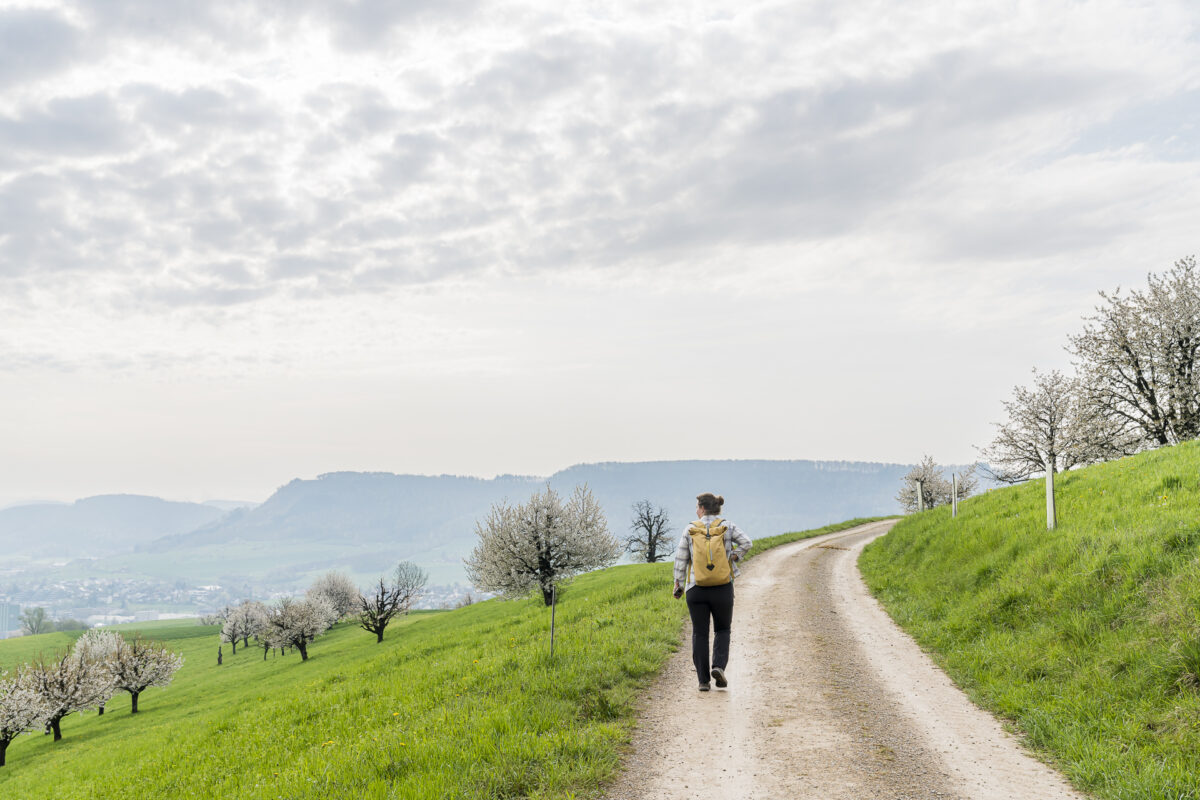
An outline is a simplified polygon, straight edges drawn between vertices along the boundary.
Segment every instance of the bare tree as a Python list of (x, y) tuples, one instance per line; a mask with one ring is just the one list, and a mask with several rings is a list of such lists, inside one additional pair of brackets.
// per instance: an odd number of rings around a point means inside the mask
[(1057, 472), (1126, 455), (1137, 450), (1137, 439), (1088, 402), (1077, 378), (1067, 378), (1057, 370), (1042, 374), (1033, 369), (1033, 388), (1014, 387), (1012, 400), (1002, 403), (1009, 418), (1006, 422), (996, 424), (997, 434), (992, 443), (979, 453), (988, 462), (988, 471), (1000, 482), (1015, 483), (1028, 479), (1033, 473)]
[(19, 668), (14, 674), (0, 673), (0, 767), (4, 766), (7, 747), (17, 736), (45, 723), (49, 716), (49, 708), (45, 700), (32, 685), (25, 671)]
[(106, 693), (111, 691), (112, 681), (107, 669), (99, 664), (89, 663), (78, 654), (69, 652), (50, 659), (40, 656), (31, 664), (27, 675), (31, 687), (41, 695), (47, 706), (47, 721), (53, 733), (54, 742), (61, 740), (60, 722), (68, 714), (90, 708), (108, 698)]
[(505, 502), (493, 506), (486, 520), (475, 525), (479, 540), (470, 557), (464, 560), (469, 578), (477, 588), (511, 597), (524, 596), (536, 588), (541, 590), (545, 605), (551, 605), (554, 586), (581, 572), (610, 565), (618, 559), (622, 551), (621, 544), (609, 533), (603, 512), (586, 486), (579, 486), (566, 503), (548, 485), (544, 492), (534, 494), (527, 503), (511, 507)]
[(359, 624), (363, 629), (376, 635), (378, 644), (383, 641), (384, 631), (394, 616), (401, 612), (400, 592), (394, 584), (388, 585), (381, 577), (378, 582), (378, 586), (371, 595), (360, 595), (360, 603)]
[(411, 562), (405, 561), (399, 563), (393, 572), (392, 580), (389, 584), (381, 577), (371, 595), (360, 595), (358, 621), (363, 629), (376, 634), (378, 643), (383, 641), (384, 630), (395, 616), (409, 613), (412, 605), (423, 593), (428, 581), (428, 573), (419, 566)]
[(1200, 437), (1200, 371), (1196, 360), (1200, 351), (1200, 281), (1194, 256), (1177, 261), (1164, 275), (1149, 274), (1145, 291), (1099, 293), (1102, 301), (1093, 316), (1086, 318), (1083, 333), (1070, 338), (1069, 351), (1075, 356), (1088, 399), (1098, 411), (1118, 426), (1135, 430), (1151, 447), (1171, 444)]
[(418, 565), (412, 562), (405, 561), (399, 563), (393, 571), (393, 585), (398, 590), (400, 609), (405, 615), (411, 610), (413, 603), (423, 595), (429, 579), (428, 573)]
[(308, 598), (323, 598), (335, 612), (339, 620), (350, 614), (355, 613), (358, 609), (361, 595), (358, 588), (350, 577), (344, 573), (333, 571), (329, 571), (316, 579), (306, 592)]
[(113, 684), (116, 689), (127, 691), (131, 696), (131, 714), (138, 714), (138, 700), (141, 692), (151, 686), (166, 687), (171, 683), (174, 674), (183, 664), (183, 656), (167, 649), (164, 645), (143, 639), (139, 634), (130, 642), (122, 642), (113, 661)]
[(53, 623), (43, 607), (34, 607), (22, 610), (19, 617), (22, 631), (26, 635), (35, 635), (53, 631)]
[(307, 645), (331, 627), (337, 621), (336, 612), (324, 599), (319, 597), (300, 600), (295, 598), (284, 598), (268, 610), (267, 627), (267, 635), (273, 646), (284, 647), (293, 647), (300, 652), (302, 660), (307, 660)]
[(654, 506), (647, 500), (641, 500), (633, 505), (634, 516), (631, 525), (632, 535), (625, 538), (625, 549), (636, 556), (640, 562), (654, 563), (666, 558), (671, 554), (672, 547), (669, 516), (664, 508)]
[[(915, 466), (904, 477), (902, 487), (896, 498), (906, 512), (915, 512), (921, 508), (930, 509), (936, 506), (950, 503), (953, 495), (953, 483), (945, 477), (942, 468), (927, 454), (919, 464)], [(974, 473), (974, 466), (961, 470), (958, 474), (958, 500), (965, 499), (974, 491), (979, 482)]]

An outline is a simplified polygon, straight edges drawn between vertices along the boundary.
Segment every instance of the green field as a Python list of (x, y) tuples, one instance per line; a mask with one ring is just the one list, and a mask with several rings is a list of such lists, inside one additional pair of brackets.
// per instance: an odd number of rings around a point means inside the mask
[[(217, 629), (180, 621), (121, 626), (165, 641), (187, 658), (172, 687), (145, 691), (136, 716), (130, 715), (128, 695), (115, 696), (102, 717), (90, 712), (63, 719), (61, 743), (39, 734), (22, 736), (8, 749), (8, 766), (0, 768), (0, 798), (88, 798), (561, 798), (597, 796), (602, 782), (614, 773), (633, 724), (633, 701), (678, 644), (686, 607), (671, 598), (670, 564), (618, 566), (579, 577), (560, 595), (554, 659), (549, 658), (549, 610), (538, 600), (488, 601), (454, 611), (417, 614), (389, 628), (384, 642), (348, 623), (341, 624), (310, 646), (307, 663), (294, 654), (263, 661), (261, 650), (225, 651), (224, 665), (216, 665)], [(49, 634), (0, 642), (0, 667), (9, 667), (70, 643), (76, 634)], [(855, 520), (812, 531), (756, 541), (755, 553), (786, 542), (869, 521)]]
[(1029, 745), (1058, 766), (1078, 786), (1102, 798), (1176, 800), (1200, 798), (1200, 443), (1192, 442), (1056, 476), (1060, 527), (1046, 531), (1043, 480), (978, 496), (963, 503), (957, 520), (944, 507), (908, 517), (866, 550), (859, 564), (870, 587), (892, 614), (978, 703), (1011, 721)]

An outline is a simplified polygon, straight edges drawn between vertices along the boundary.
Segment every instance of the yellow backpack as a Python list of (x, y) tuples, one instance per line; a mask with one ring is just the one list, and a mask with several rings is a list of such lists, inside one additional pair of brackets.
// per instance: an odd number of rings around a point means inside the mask
[(700, 586), (719, 586), (729, 583), (732, 579), (732, 569), (726, 552), (724, 539), (727, 528), (722, 519), (717, 519), (707, 524), (699, 520), (693, 522), (688, 531), (691, 540), (692, 552), (692, 569), (695, 583)]

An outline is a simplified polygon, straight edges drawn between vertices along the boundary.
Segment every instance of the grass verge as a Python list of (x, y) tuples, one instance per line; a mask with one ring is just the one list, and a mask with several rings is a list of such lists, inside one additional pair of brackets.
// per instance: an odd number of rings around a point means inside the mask
[(1041, 480), (975, 497), (961, 504), (957, 520), (944, 507), (906, 518), (864, 552), (859, 566), (870, 588), (898, 622), (914, 636), (977, 703), (1010, 721), (1034, 750), (1057, 765), (1074, 784), (1102, 798), (1196, 800), (1200, 797), (1200, 483), (1200, 443), (1188, 443), (1061, 475), (1056, 479), (1060, 524), (1056, 531), (1045, 530), (1044, 484)]

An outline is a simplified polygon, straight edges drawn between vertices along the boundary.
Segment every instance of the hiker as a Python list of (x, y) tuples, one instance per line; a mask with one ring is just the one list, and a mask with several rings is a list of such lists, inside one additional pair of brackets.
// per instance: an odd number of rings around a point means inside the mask
[[(678, 599), (686, 592), (686, 600), (693, 626), (693, 659), (699, 680), (699, 691), (710, 691), (710, 677), (719, 689), (727, 686), (726, 674), (734, 600), (733, 579), (740, 574), (737, 564), (751, 549), (752, 542), (736, 525), (718, 516), (724, 503), (724, 497), (707, 492), (697, 496), (697, 518), (684, 533), (677, 546), (674, 563), (674, 597)], [(714, 633), (711, 663), (708, 648), (710, 616)]]

